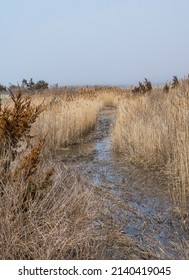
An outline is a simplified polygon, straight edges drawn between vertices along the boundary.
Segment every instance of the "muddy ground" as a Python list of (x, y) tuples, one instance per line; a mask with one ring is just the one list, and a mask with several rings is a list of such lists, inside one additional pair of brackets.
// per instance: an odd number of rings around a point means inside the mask
[(62, 160), (68, 165), (75, 169), (79, 173), (81, 177), (88, 180), (94, 185), (99, 185), (112, 193), (130, 207), (130, 211), (125, 212), (125, 220), (123, 224), (124, 233), (128, 236), (136, 238), (144, 247), (148, 247), (149, 240), (153, 240), (162, 247), (165, 252), (165, 258), (178, 259), (182, 257), (178, 254), (176, 246), (182, 243), (182, 238), (188, 239), (188, 233), (186, 229), (182, 227), (180, 219), (174, 215), (173, 211), (174, 207), (170, 197), (165, 175), (156, 170), (142, 169), (127, 165), (124, 158), (121, 154), (117, 154), (112, 150), (110, 134), (115, 121), (116, 113), (116, 108), (112, 106), (107, 106), (100, 111), (95, 129), (73, 146), (65, 148), (62, 152)]

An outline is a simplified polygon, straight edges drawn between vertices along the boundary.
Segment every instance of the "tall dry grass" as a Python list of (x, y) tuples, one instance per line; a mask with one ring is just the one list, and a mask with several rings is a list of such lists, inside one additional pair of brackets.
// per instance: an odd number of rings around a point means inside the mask
[(63, 166), (59, 165), (54, 166), (55, 171), (50, 184), (43, 191), (40, 186), (41, 175), (46, 169), (44, 165), (39, 165), (38, 170), (33, 179), (37, 185), (37, 189), (35, 195), (35, 199), (27, 198), (24, 203), (28, 208), (23, 207), (23, 202), (28, 190), (28, 181), (24, 182), (22, 177), (15, 179), (12, 176), (6, 183), (4, 187), (4, 194), (0, 198), (0, 259), (98, 259), (111, 258), (109, 247), (112, 249), (119, 245), (120, 239), (125, 249), (128, 246), (126, 238), (121, 231), (121, 226), (117, 222), (112, 223), (112, 212), (110, 205), (109, 198), (103, 193), (96, 189), (96, 191), (87, 183), (79, 181), (75, 173)]
[(157, 92), (155, 90), (150, 94), (128, 98), (124, 103), (120, 104), (118, 109), (116, 123), (111, 135), (114, 150), (121, 152), (126, 161), (136, 165), (145, 166), (149, 168), (157, 168), (164, 171), (167, 175), (171, 194), (176, 204), (182, 213), (188, 213), (189, 209), (189, 159), (188, 147), (189, 139), (189, 87), (188, 80), (182, 80), (178, 88), (171, 89), (169, 93)]
[(93, 89), (79, 89), (73, 94), (66, 93), (63, 91), (59, 90), (57, 95), (55, 91), (53, 96), (49, 90), (47, 97), (46, 95), (45, 100), (43, 96), (35, 95), (33, 96), (32, 100), (36, 105), (40, 103), (44, 100), (44, 104), (46, 105), (46, 109), (39, 117), (34, 125), (32, 129), (33, 134), (37, 135), (41, 137), (45, 137), (46, 141), (46, 147), (47, 151), (53, 152), (58, 151), (67, 146), (76, 143), (87, 133), (96, 125), (97, 118), (99, 113), (103, 106), (114, 103), (115, 97), (113, 93), (105, 90), (105, 89), (97, 91)]
[(12, 107), (3, 106), (0, 111), (0, 140), (1, 144), (0, 155), (0, 255), (0, 259), (91, 259), (108, 258), (107, 246), (116, 242), (117, 238), (124, 240), (125, 238), (122, 234), (118, 224), (112, 224), (111, 208), (109, 206), (109, 197), (99, 194), (99, 190), (92, 188), (86, 183), (81, 181), (72, 171), (61, 165), (44, 161), (41, 155), (41, 151), (44, 144), (42, 140), (32, 148), (28, 145), (19, 149), (25, 141), (29, 144), (31, 136), (31, 126), (39, 115), (44, 109), (43, 105), (35, 106), (31, 105), (31, 99), (23, 98), (19, 92), (15, 97), (12, 93)]
[[(109, 192), (102, 186), (92, 186), (86, 181), (80, 179), (76, 172), (55, 160), (43, 158), (42, 149), (48, 142), (41, 139), (31, 146), (32, 127), (37, 119), (44, 111), (44, 105), (33, 105), (31, 99), (25, 98), (18, 92), (17, 96), (12, 96), (12, 104), (8, 107), (1, 104), (0, 113), (0, 228), (0, 259), (161, 259), (169, 256), (161, 248), (158, 253), (159, 244), (150, 239), (145, 248), (138, 242), (132, 238), (127, 237), (122, 230), (127, 226), (127, 211), (133, 211), (122, 199)], [(106, 103), (110, 103), (110, 96), (107, 96)], [(184, 254), (181, 258), (187, 258)], [(39, 103), (39, 99), (34, 99)]]
[(151, 96), (147, 95), (148, 96), (140, 96), (136, 99), (131, 98), (122, 103), (118, 108), (116, 122), (115, 126), (112, 133), (113, 148), (118, 151), (124, 151), (125, 157), (128, 161), (141, 165), (145, 164), (152, 165), (159, 164), (165, 162), (168, 155), (169, 145), (169, 128), (165, 120), (165, 112), (163, 106), (166, 106), (166, 96), (164, 101), (161, 96), (153, 96), (153, 101)]
[(12, 107), (2, 106), (0, 110), (0, 228), (0, 259), (79, 259), (152, 258), (159, 257), (153, 251), (147, 248), (144, 250), (134, 241), (126, 237), (122, 230), (125, 222), (123, 213), (125, 204), (115, 198), (112, 194), (97, 186), (91, 186), (88, 182), (82, 181), (76, 173), (65, 166), (55, 161), (48, 161), (43, 159), (42, 153), (42, 149), (45, 144), (44, 140), (42, 139), (32, 147), (30, 144), (31, 138), (31, 128), (39, 115), (44, 109), (43, 105), (35, 106), (31, 104), (31, 99), (23, 98), (19, 91), (16, 96), (12, 95)]

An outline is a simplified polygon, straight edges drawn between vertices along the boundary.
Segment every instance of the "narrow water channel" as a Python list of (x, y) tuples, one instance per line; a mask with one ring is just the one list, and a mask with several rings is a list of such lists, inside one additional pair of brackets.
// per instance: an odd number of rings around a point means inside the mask
[(115, 120), (116, 114), (116, 107), (107, 106), (101, 110), (96, 126), (95, 130), (93, 131), (78, 144), (73, 146), (68, 149), (64, 150), (63, 161), (67, 164), (77, 169), (83, 178), (87, 178), (92, 184), (97, 184), (109, 189), (114, 194), (130, 205), (133, 211), (125, 214), (126, 220), (124, 231), (126, 235), (134, 237), (141, 242), (149, 242), (149, 237), (153, 237), (158, 243), (163, 245), (168, 256), (174, 259), (178, 257), (176, 252), (173, 248), (171, 244), (177, 242), (181, 236), (187, 234), (180, 226), (179, 220), (173, 220), (172, 213), (172, 203), (169, 197), (168, 190), (164, 178), (157, 172), (149, 170), (141, 170), (131, 166), (126, 166), (124, 159), (121, 155), (115, 154), (112, 149), (111, 142), (110, 132)]

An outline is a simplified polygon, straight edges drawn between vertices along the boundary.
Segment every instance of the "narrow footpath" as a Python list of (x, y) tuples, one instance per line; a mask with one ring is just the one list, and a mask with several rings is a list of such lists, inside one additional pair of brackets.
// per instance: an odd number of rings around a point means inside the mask
[(132, 166), (126, 166), (124, 159), (121, 155), (116, 154), (112, 149), (110, 133), (115, 121), (116, 113), (116, 108), (112, 106), (107, 106), (101, 110), (94, 132), (93, 130), (83, 139), (77, 144), (69, 148), (64, 150), (62, 158), (65, 163), (78, 171), (81, 177), (87, 179), (94, 185), (100, 185), (117, 196), (130, 205), (132, 211), (125, 213), (125, 218), (124, 231), (126, 235), (134, 237), (146, 246), (154, 240), (164, 248), (165, 256), (175, 259), (179, 258), (177, 251), (173, 244), (180, 242), (181, 237), (187, 234), (180, 224), (179, 219), (173, 218), (172, 210), (173, 206), (170, 200), (165, 178), (157, 172), (148, 170), (142, 170)]

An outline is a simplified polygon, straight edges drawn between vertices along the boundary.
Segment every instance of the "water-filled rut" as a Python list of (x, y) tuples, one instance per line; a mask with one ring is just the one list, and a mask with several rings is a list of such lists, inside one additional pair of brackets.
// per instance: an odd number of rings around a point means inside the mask
[(179, 219), (173, 218), (172, 210), (173, 206), (169, 196), (166, 180), (163, 175), (160, 175), (159, 171), (139, 169), (133, 166), (128, 166), (125, 162), (124, 158), (121, 154), (117, 154), (113, 151), (111, 143), (110, 131), (114, 124), (116, 115), (116, 108), (112, 106), (107, 106), (100, 111), (95, 129), (92, 131), (77, 144), (64, 150), (62, 158), (65, 163), (77, 169), (82, 177), (87, 179), (94, 184), (98, 184), (112, 192), (115, 196), (119, 196), (124, 202), (129, 204), (132, 210), (128, 213), (125, 213), (125, 220), (124, 231), (126, 235), (134, 237), (142, 243), (149, 242), (151, 237), (164, 247), (168, 257), (177, 258), (177, 253), (172, 244), (176, 244), (180, 237), (186, 235), (185, 231), (180, 225)]

